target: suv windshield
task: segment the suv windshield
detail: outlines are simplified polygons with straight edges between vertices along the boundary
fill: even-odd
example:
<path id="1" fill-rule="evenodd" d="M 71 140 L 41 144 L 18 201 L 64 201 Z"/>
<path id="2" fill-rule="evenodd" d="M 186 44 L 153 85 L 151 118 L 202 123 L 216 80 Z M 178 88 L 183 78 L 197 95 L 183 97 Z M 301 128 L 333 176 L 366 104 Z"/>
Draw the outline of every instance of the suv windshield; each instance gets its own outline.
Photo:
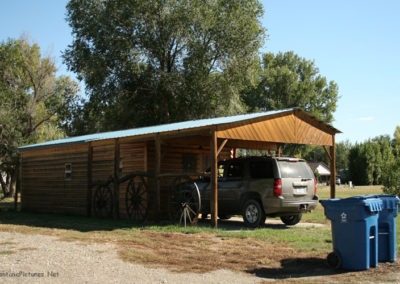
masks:
<path id="1" fill-rule="evenodd" d="M 279 161 L 278 163 L 280 168 L 281 174 L 283 178 L 313 178 L 313 174 L 307 166 L 305 162 L 299 161 Z"/>

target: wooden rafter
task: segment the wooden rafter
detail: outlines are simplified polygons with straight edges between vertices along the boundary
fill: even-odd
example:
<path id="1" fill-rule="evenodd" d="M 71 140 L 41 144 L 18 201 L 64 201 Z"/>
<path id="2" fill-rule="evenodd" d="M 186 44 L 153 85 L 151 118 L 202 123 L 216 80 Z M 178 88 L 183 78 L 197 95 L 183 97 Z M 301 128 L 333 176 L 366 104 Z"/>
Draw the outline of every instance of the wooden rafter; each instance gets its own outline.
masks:
<path id="1" fill-rule="evenodd" d="M 218 146 L 217 153 L 217 157 L 223 149 L 226 144 L 228 141 L 228 139 L 224 139 L 219 147 Z"/>

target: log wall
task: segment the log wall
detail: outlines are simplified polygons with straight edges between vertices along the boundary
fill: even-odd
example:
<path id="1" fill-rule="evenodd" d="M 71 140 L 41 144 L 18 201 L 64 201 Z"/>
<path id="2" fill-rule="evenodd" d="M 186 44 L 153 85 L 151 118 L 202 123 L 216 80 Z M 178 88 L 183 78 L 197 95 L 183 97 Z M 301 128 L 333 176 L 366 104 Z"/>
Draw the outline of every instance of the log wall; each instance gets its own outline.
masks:
<path id="1" fill-rule="evenodd" d="M 72 146 L 61 146 L 52 148 L 31 150 L 22 152 L 22 173 L 21 177 L 22 199 L 22 210 L 41 212 L 88 215 L 94 215 L 94 209 L 93 198 L 98 185 L 104 183 L 110 178 L 120 178 L 135 172 L 144 172 L 154 176 L 156 166 L 155 141 L 139 142 L 127 138 L 122 140 L 114 139 L 99 141 Z M 155 179 L 147 177 L 145 179 L 148 186 L 149 203 L 149 219 L 168 219 L 168 212 L 169 192 L 176 182 L 181 182 L 174 177 L 166 177 L 161 175 L 169 174 L 203 172 L 210 167 L 210 160 L 209 147 L 185 143 L 185 139 L 171 143 L 166 140 L 161 142 L 160 198 L 160 204 L 157 204 L 157 194 Z M 109 186 L 118 197 L 118 201 L 113 204 L 118 206 L 118 213 L 113 217 L 127 218 L 126 207 L 126 190 L 129 180 L 117 185 L 112 181 Z M 229 149 L 224 149 L 219 156 L 224 160 L 230 156 Z M 66 177 L 66 168 L 70 167 L 71 175 Z"/>
<path id="2" fill-rule="evenodd" d="M 126 141 L 120 143 L 120 177 L 127 175 L 134 172 L 145 172 L 147 167 L 146 143 L 141 142 L 141 143 Z M 120 218 L 127 218 L 126 207 L 126 189 L 129 181 L 119 184 L 119 214 Z M 148 181 L 147 177 L 145 180 Z"/>
<path id="3" fill-rule="evenodd" d="M 37 212 L 62 213 L 86 215 L 87 191 L 88 184 L 87 179 L 88 173 L 87 168 L 88 156 L 87 145 L 80 145 L 78 146 L 69 146 L 46 149 L 31 151 L 26 151 L 22 153 L 21 173 L 21 191 L 22 209 Z M 70 164 L 70 176 L 65 177 L 66 164 Z"/>

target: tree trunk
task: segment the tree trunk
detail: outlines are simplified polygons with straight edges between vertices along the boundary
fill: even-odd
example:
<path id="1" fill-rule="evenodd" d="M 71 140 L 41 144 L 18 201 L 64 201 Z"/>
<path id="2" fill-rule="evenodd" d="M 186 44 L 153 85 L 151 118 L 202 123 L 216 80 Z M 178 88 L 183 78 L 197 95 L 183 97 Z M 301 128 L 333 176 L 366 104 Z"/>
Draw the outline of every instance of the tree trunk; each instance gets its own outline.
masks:
<path id="1" fill-rule="evenodd" d="M 9 192 L 8 187 L 6 183 L 3 178 L 3 174 L 4 173 L 0 172 L 0 181 L 3 193 L 3 198 L 7 197 L 9 196 Z"/>
<path id="2" fill-rule="evenodd" d="M 8 183 L 9 189 L 9 196 L 14 197 L 16 192 L 16 179 L 17 181 L 16 171 L 12 171 L 14 172 L 10 174 L 10 178 Z"/>

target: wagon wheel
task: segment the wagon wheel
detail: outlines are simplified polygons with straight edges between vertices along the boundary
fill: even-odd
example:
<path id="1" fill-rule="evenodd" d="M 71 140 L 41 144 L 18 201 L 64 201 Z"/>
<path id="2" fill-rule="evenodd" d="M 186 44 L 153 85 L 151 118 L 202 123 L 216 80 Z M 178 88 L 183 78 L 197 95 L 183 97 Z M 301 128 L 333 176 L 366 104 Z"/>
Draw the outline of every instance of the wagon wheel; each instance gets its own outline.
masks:
<path id="1" fill-rule="evenodd" d="M 129 219 L 137 221 L 144 221 L 147 215 L 149 204 L 149 200 L 148 196 L 147 185 L 143 176 L 138 176 L 130 179 L 126 189 L 126 194 L 125 198 L 127 214 Z"/>
<path id="2" fill-rule="evenodd" d="M 198 220 L 198 216 L 201 210 L 201 201 L 199 189 L 196 183 L 189 178 L 176 178 L 171 190 L 170 194 L 169 209 L 169 216 L 171 220 L 179 221 L 180 225 L 192 224 L 196 224 Z"/>
<path id="3" fill-rule="evenodd" d="M 187 176 L 180 176 L 175 178 L 171 184 L 169 191 L 168 200 L 168 211 L 169 219 L 173 221 L 179 221 L 182 207 L 181 204 L 182 197 L 180 191 L 185 187 L 193 181 Z"/>
<path id="4" fill-rule="evenodd" d="M 99 185 L 96 190 L 94 196 L 94 212 L 96 217 L 102 217 L 100 218 L 110 217 L 112 216 L 113 208 L 113 198 L 112 191 L 109 186 L 110 185 Z"/>

